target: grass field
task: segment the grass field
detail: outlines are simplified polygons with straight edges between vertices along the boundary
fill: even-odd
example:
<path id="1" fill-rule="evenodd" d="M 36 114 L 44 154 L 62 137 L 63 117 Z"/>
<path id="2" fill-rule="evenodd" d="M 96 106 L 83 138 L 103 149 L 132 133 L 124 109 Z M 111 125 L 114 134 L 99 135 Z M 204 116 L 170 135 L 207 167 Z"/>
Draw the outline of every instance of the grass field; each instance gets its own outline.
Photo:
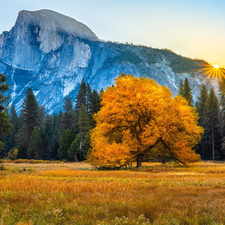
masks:
<path id="1" fill-rule="evenodd" d="M 225 224 L 225 164 L 221 163 L 203 163 L 192 164 L 188 167 L 183 167 L 170 164 L 161 165 L 156 163 L 152 164 L 144 163 L 142 168 L 138 169 L 113 171 L 98 171 L 93 169 L 89 164 L 81 163 L 47 164 L 20 164 L 8 163 L 0 164 L 0 225 L 11 224 L 23 225 L 27 224 L 31 225 L 36 224 L 91 224 L 102 225 L 110 224 L 114 225 L 131 224 L 152 224 L 156 225 L 171 224 Z"/>

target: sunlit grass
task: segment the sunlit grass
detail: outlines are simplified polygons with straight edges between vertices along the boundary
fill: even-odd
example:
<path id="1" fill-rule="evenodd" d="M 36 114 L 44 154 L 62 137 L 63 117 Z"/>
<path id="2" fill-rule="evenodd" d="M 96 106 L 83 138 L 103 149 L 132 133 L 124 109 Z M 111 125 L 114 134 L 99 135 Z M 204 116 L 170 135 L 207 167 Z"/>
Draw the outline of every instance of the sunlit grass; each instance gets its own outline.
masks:
<path id="1" fill-rule="evenodd" d="M 162 165 L 158 163 L 143 163 L 143 167 L 139 169 L 132 168 L 127 170 L 111 171 L 99 171 L 94 169 L 85 163 L 68 163 L 55 165 L 51 164 L 34 165 L 30 164 L 4 164 L 5 170 L 0 170 L 0 224 L 80 224 L 176 224 L 225 224 L 225 189 L 225 164 L 219 163 L 217 164 L 208 162 L 206 163 L 198 163 L 192 164 L 188 167 L 183 167 L 172 164 L 168 164 Z"/>

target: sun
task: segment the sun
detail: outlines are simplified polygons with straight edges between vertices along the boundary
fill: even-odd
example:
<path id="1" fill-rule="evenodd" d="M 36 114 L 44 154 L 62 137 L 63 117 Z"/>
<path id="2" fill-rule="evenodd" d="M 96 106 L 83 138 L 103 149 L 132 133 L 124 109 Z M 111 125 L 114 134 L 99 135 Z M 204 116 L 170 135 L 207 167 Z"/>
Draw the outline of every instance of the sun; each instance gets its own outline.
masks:
<path id="1" fill-rule="evenodd" d="M 209 84 L 213 84 L 214 82 L 215 86 L 217 86 L 221 79 L 225 79 L 225 69 L 220 67 L 218 64 L 212 64 L 214 65 L 207 64 L 209 65 L 206 65 L 202 68 L 200 70 L 200 74 L 205 77 L 204 78 L 203 83 L 209 82 Z"/>

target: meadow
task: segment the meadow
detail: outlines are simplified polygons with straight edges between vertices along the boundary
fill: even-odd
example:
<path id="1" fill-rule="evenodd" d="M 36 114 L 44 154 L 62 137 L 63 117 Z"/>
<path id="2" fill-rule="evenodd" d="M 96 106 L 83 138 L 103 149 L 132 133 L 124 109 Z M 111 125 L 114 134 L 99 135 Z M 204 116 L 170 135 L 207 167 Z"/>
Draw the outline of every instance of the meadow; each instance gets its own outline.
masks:
<path id="1" fill-rule="evenodd" d="M 22 163 L 18 164 L 14 163 L 4 163 L 0 164 L 0 225 L 17 224 L 17 225 L 52 224 L 75 224 L 118 225 L 129 224 L 133 225 L 151 224 L 155 225 L 172 224 L 225 224 L 225 163 L 200 162 L 202 163 L 189 164 L 189 167 L 179 166 L 175 164 L 146 163 L 139 169 L 133 168 L 125 170 L 103 171 L 96 170 L 86 163 L 64 163 L 58 164 L 50 163 L 40 164 Z"/>

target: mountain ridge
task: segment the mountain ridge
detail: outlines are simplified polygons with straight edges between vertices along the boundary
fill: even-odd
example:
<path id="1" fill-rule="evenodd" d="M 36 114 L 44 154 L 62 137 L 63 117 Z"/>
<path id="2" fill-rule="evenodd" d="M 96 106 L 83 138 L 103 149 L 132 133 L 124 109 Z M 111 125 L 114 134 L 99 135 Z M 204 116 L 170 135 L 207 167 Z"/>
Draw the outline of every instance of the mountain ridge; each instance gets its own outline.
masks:
<path id="1" fill-rule="evenodd" d="M 181 79 L 189 78 L 189 82 L 193 90 L 198 90 L 204 78 L 200 70 L 209 64 L 202 60 L 194 60 L 180 56 L 169 50 L 126 44 L 100 41 L 93 32 L 95 39 L 89 38 L 66 31 L 64 32 L 57 32 L 64 22 L 57 27 L 52 25 L 59 21 L 68 17 L 52 11 L 39 10 L 34 12 L 26 11 L 21 11 L 13 28 L 8 32 L 4 32 L 0 36 L 0 72 L 6 75 L 11 86 L 10 93 L 10 104 L 15 105 L 17 111 L 19 111 L 27 88 L 31 86 L 39 103 L 45 106 L 48 113 L 58 112 L 62 107 L 64 99 L 68 94 L 74 103 L 82 79 L 89 83 L 92 89 L 104 89 L 108 86 L 114 84 L 114 79 L 122 73 L 131 74 L 137 77 L 144 76 L 153 79 L 161 85 L 166 85 L 171 91 L 176 96 L 180 80 Z M 39 18 L 41 12 L 44 16 L 47 12 L 57 18 L 46 21 L 46 18 Z M 29 13 L 29 18 L 24 19 L 21 16 Z M 196 102 L 198 91 L 193 95 Z M 44 21 L 45 26 L 39 21 Z"/>

